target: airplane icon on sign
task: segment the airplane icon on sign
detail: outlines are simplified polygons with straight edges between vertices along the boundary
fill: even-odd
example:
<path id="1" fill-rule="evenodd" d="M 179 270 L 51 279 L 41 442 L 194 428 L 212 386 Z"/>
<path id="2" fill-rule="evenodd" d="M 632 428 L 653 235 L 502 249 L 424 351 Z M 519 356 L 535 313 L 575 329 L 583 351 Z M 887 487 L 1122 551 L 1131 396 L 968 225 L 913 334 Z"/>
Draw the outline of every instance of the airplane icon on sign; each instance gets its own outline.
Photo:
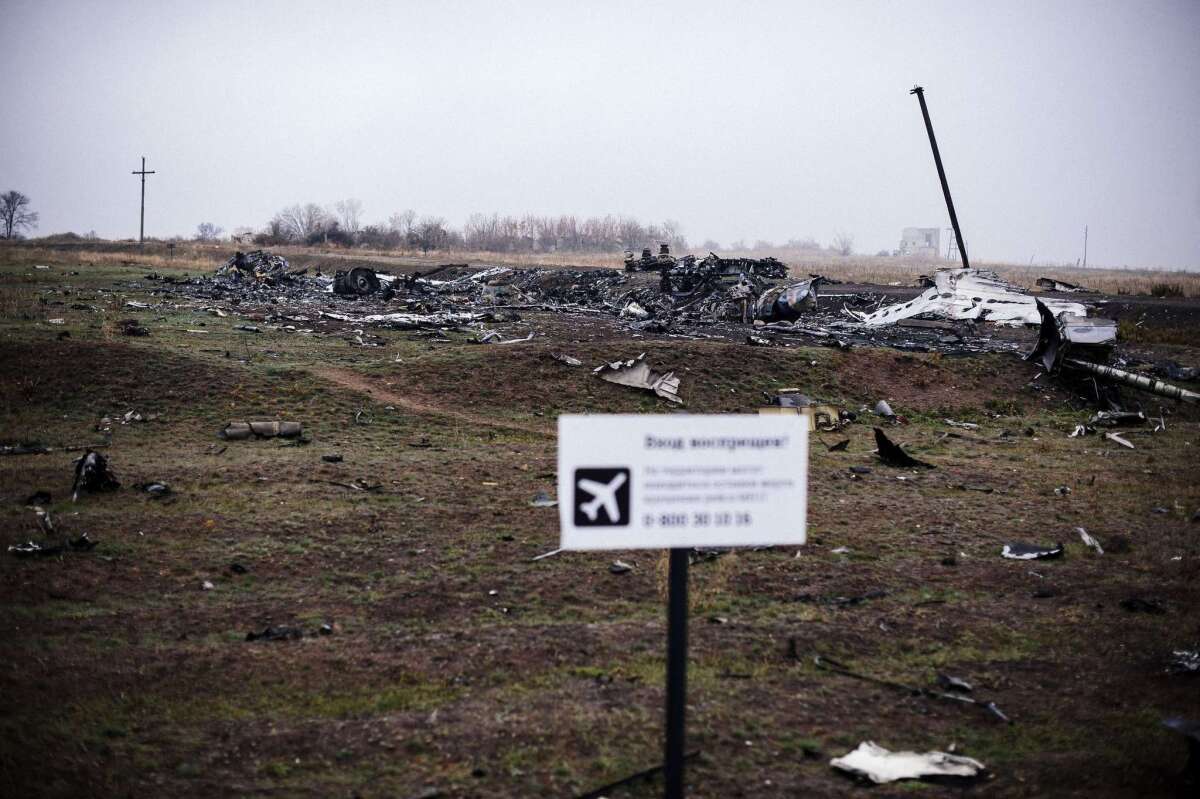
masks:
<path id="1" fill-rule="evenodd" d="M 629 477 L 628 469 L 612 470 L 577 470 L 577 489 L 589 495 L 591 500 L 577 502 L 577 511 L 587 518 L 588 523 L 616 525 L 622 524 L 627 509 L 621 506 L 628 504 L 628 490 L 620 491 L 625 487 Z M 604 472 L 606 476 L 612 475 L 607 482 L 591 477 L 600 477 L 594 472 Z M 599 522 L 599 514 L 603 510 L 608 522 Z M 581 476 L 584 472 L 589 473 L 587 477 Z"/>

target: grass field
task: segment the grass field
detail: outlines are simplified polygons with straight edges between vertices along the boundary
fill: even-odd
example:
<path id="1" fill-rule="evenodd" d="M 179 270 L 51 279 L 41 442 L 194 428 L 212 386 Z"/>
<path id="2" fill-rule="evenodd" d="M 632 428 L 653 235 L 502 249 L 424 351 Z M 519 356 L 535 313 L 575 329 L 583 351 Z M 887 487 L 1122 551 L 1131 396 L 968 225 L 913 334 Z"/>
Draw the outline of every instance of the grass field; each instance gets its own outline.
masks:
<path id="1" fill-rule="evenodd" d="M 885 397 L 910 422 L 887 432 L 937 469 L 913 473 L 877 463 L 869 417 L 846 429 L 847 451 L 825 450 L 842 435 L 817 435 L 810 457 L 809 545 L 730 553 L 693 566 L 689 716 L 691 797 L 961 795 L 959 788 L 923 783 L 868 789 L 831 771 L 827 761 L 869 739 L 892 749 L 953 749 L 984 761 L 991 775 L 973 789 L 979 796 L 1172 796 L 1183 790 L 1184 742 L 1159 726 L 1165 716 L 1200 716 L 1195 678 L 1166 673 L 1170 652 L 1200 645 L 1200 490 L 1194 465 L 1200 422 L 1195 408 L 1162 403 L 1167 433 L 1129 432 L 1136 449 L 1066 434 L 1090 415 L 1023 361 L 1000 355 L 968 357 L 876 349 L 774 348 L 649 336 L 635 340 L 612 319 L 533 315 L 500 329 L 538 334 L 528 345 L 474 346 L 464 332 L 438 337 L 381 329 L 382 347 L 359 347 L 343 324 L 270 322 L 273 306 L 206 311 L 209 304 L 156 294 L 147 269 L 196 273 L 221 259 L 225 250 L 194 250 L 177 256 L 0 248 L 0 443 L 43 441 L 53 453 L 0 457 L 2 545 L 38 536 L 26 496 L 46 489 L 59 530 L 99 540 L 96 550 L 40 559 L 0 556 L 0 792 L 7 796 L 574 796 L 660 761 L 665 637 L 665 557 L 656 550 L 533 557 L 558 547 L 557 514 L 528 504 L 555 484 L 555 417 L 562 412 L 671 412 L 652 396 L 594 379 L 588 366 L 637 354 L 680 375 L 688 412 L 753 413 L 765 392 L 789 385 L 853 411 Z M 965 678 L 1012 719 L 1011 725 L 963 704 L 938 701 L 816 669 L 818 653 L 878 678 L 931 687 L 938 672 Z M 102 443 L 123 488 L 70 502 L 72 460 L 87 444 Z M 241 418 L 302 420 L 312 443 L 218 440 L 224 422 Z M 1034 563 L 1001 559 L 1003 542 L 1065 543 L 1065 558 Z M 818 267 L 829 276 L 908 280 L 909 272 L 831 262 Z M 1081 282 L 1132 288 L 1164 276 L 1089 273 Z M 269 624 L 302 627 L 302 640 L 246 642 Z M 133 486 L 156 479 L 172 485 L 174 497 L 156 501 Z M 118 321 L 135 316 L 152 331 L 145 339 L 121 336 Z M 1200 340 L 1174 342 L 1173 356 L 1196 365 Z M 662 790 L 653 780 L 608 795 L 650 797 Z M 1082 525 L 1109 549 L 1099 556 L 1079 541 Z M 1123 610 L 1130 597 L 1157 604 L 1160 614 Z M 566 351 L 586 363 L 574 370 L 549 357 Z M 609 573 L 614 557 L 635 565 L 631 574 Z M 946 426 L 945 418 L 980 424 L 973 432 Z M 121 424 L 130 409 L 154 419 Z M 238 331 L 248 314 L 263 333 Z M 833 600 L 884 592 L 850 606 Z M 1193 297 L 1194 277 L 1174 275 Z M 872 467 L 853 480 L 848 466 Z"/>

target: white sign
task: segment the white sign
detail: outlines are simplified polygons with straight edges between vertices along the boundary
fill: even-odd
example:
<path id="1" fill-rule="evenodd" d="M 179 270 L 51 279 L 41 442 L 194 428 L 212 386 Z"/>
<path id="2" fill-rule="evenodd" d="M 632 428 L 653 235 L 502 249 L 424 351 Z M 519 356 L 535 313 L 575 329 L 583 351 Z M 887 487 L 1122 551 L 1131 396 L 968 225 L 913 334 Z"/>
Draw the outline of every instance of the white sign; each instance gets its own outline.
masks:
<path id="1" fill-rule="evenodd" d="M 805 419 L 798 415 L 565 415 L 558 418 L 558 493 L 562 549 L 581 550 L 799 544 L 805 543 L 808 434 Z"/>

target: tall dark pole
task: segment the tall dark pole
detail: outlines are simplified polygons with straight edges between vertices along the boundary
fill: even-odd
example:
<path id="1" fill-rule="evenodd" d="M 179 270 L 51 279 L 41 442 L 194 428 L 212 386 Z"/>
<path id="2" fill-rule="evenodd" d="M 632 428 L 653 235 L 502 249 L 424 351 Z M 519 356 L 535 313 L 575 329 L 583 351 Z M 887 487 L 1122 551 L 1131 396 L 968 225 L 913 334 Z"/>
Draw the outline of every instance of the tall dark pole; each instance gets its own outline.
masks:
<path id="1" fill-rule="evenodd" d="M 920 105 L 943 192 L 961 259 L 964 268 L 969 269 L 968 255 L 964 244 L 938 147 L 923 92 L 923 87 L 917 86 L 909 93 L 917 95 Z"/>
<path id="2" fill-rule="evenodd" d="M 153 171 L 146 171 L 145 166 L 146 157 L 142 156 L 142 166 L 141 170 L 132 172 L 132 174 L 141 175 L 141 203 L 139 233 L 139 246 L 142 246 L 144 242 L 144 216 L 146 175 L 156 173 Z"/>
<path id="3" fill-rule="evenodd" d="M 683 799 L 684 771 L 687 651 L 689 549 L 673 547 L 670 551 L 669 568 L 668 632 L 665 767 L 665 799 Z"/>

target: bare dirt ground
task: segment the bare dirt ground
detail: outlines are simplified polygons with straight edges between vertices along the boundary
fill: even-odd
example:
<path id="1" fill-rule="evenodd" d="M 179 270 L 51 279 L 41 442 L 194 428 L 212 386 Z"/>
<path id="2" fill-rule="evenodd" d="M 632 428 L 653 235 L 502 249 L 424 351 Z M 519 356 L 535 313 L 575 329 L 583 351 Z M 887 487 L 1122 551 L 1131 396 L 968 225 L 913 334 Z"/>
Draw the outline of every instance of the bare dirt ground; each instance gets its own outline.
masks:
<path id="1" fill-rule="evenodd" d="M 880 348 L 750 347 L 735 340 L 633 336 L 610 317 L 537 314 L 500 326 L 506 336 L 538 334 L 527 344 L 479 346 L 467 334 L 378 331 L 381 347 L 359 347 L 345 324 L 318 323 L 311 334 L 259 321 L 260 334 L 234 329 L 244 319 L 155 294 L 144 264 L 92 263 L 63 256 L 37 271 L 27 259 L 0 263 L 0 443 L 44 442 L 50 454 L 0 456 L 2 545 L 38 538 L 27 496 L 44 489 L 59 530 L 99 540 L 95 550 L 31 559 L 0 553 L 0 792 L 7 796 L 215 796 L 511 797 L 579 795 L 660 761 L 665 639 L 665 562 L 660 552 L 574 553 L 530 560 L 558 546 L 556 511 L 529 506 L 536 492 L 555 490 L 555 417 L 562 412 L 674 412 L 654 396 L 596 380 L 589 367 L 644 352 L 656 367 L 677 371 L 688 411 L 747 413 L 762 404 L 762 393 L 790 385 L 854 411 L 883 397 L 909 422 L 887 431 L 937 470 L 891 470 L 875 460 L 870 418 L 812 442 L 808 545 L 729 553 L 693 566 L 689 711 L 690 797 L 955 795 L 1112 797 L 1186 795 L 1184 741 L 1160 726 L 1166 716 L 1200 717 L 1199 677 L 1168 673 L 1170 652 L 1200 647 L 1200 492 L 1195 465 L 1200 423 L 1196 408 L 1127 393 L 1167 424 L 1167 432 L 1129 431 L 1132 450 L 1097 437 L 1067 438 L 1092 412 L 1016 356 L 909 353 Z M 985 762 L 990 775 L 968 787 L 913 783 L 871 788 L 835 773 L 827 762 L 866 739 L 892 749 L 952 749 Z M 1200 365 L 1196 299 L 1108 297 L 1137 358 Z M 884 680 L 931 687 L 938 672 L 964 678 L 1012 720 L 818 669 L 815 654 Z M 102 443 L 123 488 L 69 501 L 74 449 Z M 312 442 L 220 442 L 215 433 L 230 419 L 300 419 Z M 1004 542 L 1065 543 L 1060 560 L 1024 562 L 999 557 Z M 245 641 L 270 624 L 301 627 L 301 640 Z M 174 496 L 156 501 L 134 486 L 153 479 L 170 483 Z M 614 797 L 658 795 L 653 779 L 608 793 Z M 117 322 L 137 316 L 151 335 L 123 337 Z M 1079 541 L 1083 526 L 1108 550 L 1099 556 Z M 573 369 L 550 357 L 560 351 L 585 362 Z M 630 574 L 609 573 L 614 557 L 634 565 Z M 975 431 L 946 426 L 945 418 L 979 424 Z M 130 409 L 154 418 L 121 424 Z M 825 451 L 844 436 L 846 451 Z"/>

